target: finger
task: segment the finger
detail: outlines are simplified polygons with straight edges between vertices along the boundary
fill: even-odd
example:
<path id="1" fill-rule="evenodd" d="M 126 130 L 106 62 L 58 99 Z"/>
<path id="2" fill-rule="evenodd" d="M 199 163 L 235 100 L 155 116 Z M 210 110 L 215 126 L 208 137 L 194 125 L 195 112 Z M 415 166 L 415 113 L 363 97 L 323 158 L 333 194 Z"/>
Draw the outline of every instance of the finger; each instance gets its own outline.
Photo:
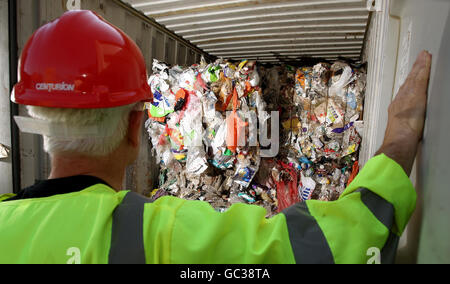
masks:
<path id="1" fill-rule="evenodd" d="M 431 54 L 427 53 L 425 57 L 425 62 L 424 67 L 420 69 L 420 70 L 414 79 L 413 83 L 414 93 L 426 97 L 428 88 L 431 70 L 431 60 L 432 62 Z"/>
<path id="2" fill-rule="evenodd" d="M 408 79 L 411 78 L 411 79 L 416 78 L 421 71 L 422 70 L 427 67 L 428 57 L 429 59 L 430 55 L 427 51 L 422 51 L 418 56 L 416 60 L 408 77 Z"/>
<path id="3" fill-rule="evenodd" d="M 424 56 L 425 64 L 423 68 L 421 68 L 416 78 L 419 80 L 428 82 L 430 76 L 431 70 L 432 55 L 427 52 L 426 53 Z"/>
<path id="4" fill-rule="evenodd" d="M 405 96 L 411 96 L 419 94 L 425 94 L 428 86 L 428 83 L 431 70 L 431 55 L 426 51 L 422 51 L 418 56 L 410 73 L 403 86 L 406 90 L 398 95 Z"/>

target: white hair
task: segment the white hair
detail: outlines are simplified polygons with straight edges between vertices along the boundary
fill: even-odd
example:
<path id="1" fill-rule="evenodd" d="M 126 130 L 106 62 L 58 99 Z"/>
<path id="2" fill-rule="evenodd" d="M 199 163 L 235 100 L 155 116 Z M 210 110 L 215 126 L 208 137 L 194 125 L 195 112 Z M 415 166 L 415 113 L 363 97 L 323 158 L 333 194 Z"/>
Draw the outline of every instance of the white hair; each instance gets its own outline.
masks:
<path id="1" fill-rule="evenodd" d="M 89 136 L 76 138 L 44 136 L 44 150 L 51 155 L 58 153 L 73 153 L 91 156 L 106 156 L 114 151 L 118 147 L 125 137 L 128 131 L 129 119 L 130 112 L 136 109 L 143 104 L 139 103 L 114 108 L 96 109 L 72 109 L 52 108 L 32 106 L 27 106 L 28 113 L 33 118 L 41 120 L 63 124 L 68 133 L 75 131 L 79 126 L 88 127 L 96 127 L 100 130 L 108 129 L 112 131 L 105 131 L 108 135 Z"/>

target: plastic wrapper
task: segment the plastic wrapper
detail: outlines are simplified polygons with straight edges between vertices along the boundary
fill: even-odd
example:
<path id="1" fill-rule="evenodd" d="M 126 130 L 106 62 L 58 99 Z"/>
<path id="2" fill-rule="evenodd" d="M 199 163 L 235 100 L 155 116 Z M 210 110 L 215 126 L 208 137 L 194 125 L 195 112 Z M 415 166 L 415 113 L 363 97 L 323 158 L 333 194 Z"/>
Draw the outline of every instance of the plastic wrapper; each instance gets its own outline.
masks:
<path id="1" fill-rule="evenodd" d="M 186 171 L 191 174 L 200 175 L 204 173 L 208 168 L 208 164 L 206 158 L 205 152 L 203 148 L 201 147 L 190 147 L 188 152 L 187 153 L 186 167 Z"/>
<path id="2" fill-rule="evenodd" d="M 343 128 L 345 124 L 345 116 L 347 105 L 347 94 L 348 86 L 354 79 L 352 68 L 347 64 L 343 62 L 336 62 L 331 67 L 331 76 L 329 84 L 330 85 L 329 90 L 325 123 L 327 127 L 326 130 L 327 141 L 325 145 L 324 153 L 325 157 L 336 159 L 340 157 L 340 150 L 343 140 L 343 132 L 336 132 L 335 129 Z"/>
<path id="3" fill-rule="evenodd" d="M 366 74 L 362 68 L 357 68 L 359 69 L 355 69 L 355 79 L 350 83 L 348 87 L 348 91 L 346 95 L 347 106 L 346 110 L 345 119 L 346 123 L 351 122 L 358 120 L 363 120 L 363 107 L 364 99 L 366 84 Z"/>
<path id="4" fill-rule="evenodd" d="M 315 98 L 326 98 L 328 95 L 328 84 L 330 76 L 330 65 L 327 63 L 319 63 L 313 67 L 312 75 L 311 90 Z"/>
<path id="5" fill-rule="evenodd" d="M 313 111 L 311 87 L 312 87 L 313 72 L 312 68 L 304 67 L 298 69 L 296 75 L 296 81 L 295 90 L 294 103 L 298 108 L 299 112 L 300 122 L 303 123 L 302 132 L 306 132 L 307 134 L 311 119 L 314 114 Z"/>
<path id="6" fill-rule="evenodd" d="M 316 186 L 316 182 L 310 177 L 305 177 L 302 172 L 301 179 L 301 184 L 299 188 L 299 193 L 301 197 L 302 200 L 305 201 L 311 199 L 313 191 L 314 191 Z"/>
<path id="7" fill-rule="evenodd" d="M 357 152 L 361 143 L 361 139 L 357 131 L 355 126 L 351 126 L 345 133 L 343 138 L 342 153 L 342 157 L 352 154 Z"/>
<path id="8" fill-rule="evenodd" d="M 327 120 L 328 124 L 338 124 L 343 122 L 347 104 L 346 99 L 347 92 L 348 86 L 351 82 L 355 80 L 352 68 L 348 64 L 341 62 L 335 62 L 331 67 L 331 71 L 332 73 L 330 81 L 329 94 L 328 96 L 329 100 L 329 105 L 333 104 L 335 109 L 333 115 L 338 115 L 340 116 L 328 117 L 327 115 Z"/>
<path id="9" fill-rule="evenodd" d="M 273 172 L 274 179 L 276 184 L 277 191 L 276 191 L 278 203 L 278 212 L 280 212 L 296 203 L 300 202 L 300 197 L 297 184 L 298 182 L 298 174 L 296 170 L 291 166 L 279 161 L 279 168 Z"/>
<path id="10" fill-rule="evenodd" d="M 250 185 L 250 183 L 255 175 L 257 170 L 255 167 L 249 167 L 242 166 L 237 168 L 236 172 L 233 178 L 234 182 L 243 186 L 246 188 Z"/>

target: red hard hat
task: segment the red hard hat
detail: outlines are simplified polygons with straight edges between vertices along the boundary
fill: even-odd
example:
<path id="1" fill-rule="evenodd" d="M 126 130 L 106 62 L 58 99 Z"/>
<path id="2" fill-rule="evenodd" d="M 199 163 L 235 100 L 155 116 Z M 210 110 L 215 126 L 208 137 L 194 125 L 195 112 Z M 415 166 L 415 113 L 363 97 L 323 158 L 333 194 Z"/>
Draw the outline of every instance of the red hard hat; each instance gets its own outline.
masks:
<path id="1" fill-rule="evenodd" d="M 19 81 L 12 92 L 12 101 L 18 104 L 47 107 L 66 108 L 109 108 L 132 104 L 141 101 L 151 101 L 153 97 L 149 86 L 144 58 L 139 48 L 127 35 L 92 11 L 69 11 L 54 21 L 43 26 L 34 33 L 24 48 L 19 65 Z"/>

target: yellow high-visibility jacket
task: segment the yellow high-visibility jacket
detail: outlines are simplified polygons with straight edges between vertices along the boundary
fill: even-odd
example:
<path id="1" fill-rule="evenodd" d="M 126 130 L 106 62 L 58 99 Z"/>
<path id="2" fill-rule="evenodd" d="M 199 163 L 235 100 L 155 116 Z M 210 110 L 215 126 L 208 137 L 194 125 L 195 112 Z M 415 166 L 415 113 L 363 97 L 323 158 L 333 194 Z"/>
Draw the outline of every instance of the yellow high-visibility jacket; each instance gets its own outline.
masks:
<path id="1" fill-rule="evenodd" d="M 265 218 L 265 208 L 237 203 L 224 213 L 217 212 L 208 203 L 197 201 L 188 201 L 172 197 L 163 197 L 154 202 L 133 193 L 125 191 L 117 192 L 105 184 L 98 183 L 76 192 L 39 198 L 9 200 L 11 195 L 0 196 L 0 263 L 180 263 L 184 264 L 199 263 L 247 264 L 288 263 L 366 263 L 379 253 L 379 260 L 383 263 L 393 262 L 398 241 L 415 207 L 416 193 L 408 177 L 399 165 L 383 154 L 370 160 L 337 201 L 325 202 L 312 200 L 295 205 L 270 219 Z"/>

